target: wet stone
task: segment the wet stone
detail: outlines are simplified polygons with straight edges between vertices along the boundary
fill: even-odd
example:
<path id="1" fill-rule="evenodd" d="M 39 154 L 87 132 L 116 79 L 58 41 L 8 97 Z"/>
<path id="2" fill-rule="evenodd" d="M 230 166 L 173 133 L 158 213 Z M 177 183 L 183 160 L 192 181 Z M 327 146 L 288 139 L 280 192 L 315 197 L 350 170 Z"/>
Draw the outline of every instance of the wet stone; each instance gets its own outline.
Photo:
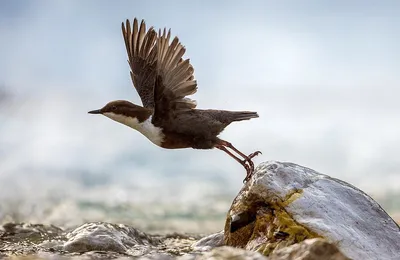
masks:
<path id="1" fill-rule="evenodd" d="M 195 251 L 208 251 L 216 247 L 219 247 L 224 245 L 224 231 L 220 231 L 220 232 L 202 238 L 196 242 L 192 245 L 192 249 Z"/>
<path id="2" fill-rule="evenodd" d="M 161 242 L 151 238 L 144 233 L 134 228 L 123 225 L 112 224 L 99 222 L 97 223 L 88 223 L 81 226 L 66 235 L 68 241 L 63 246 L 63 250 L 69 252 L 105 251 L 109 251 L 126 254 L 137 255 L 144 255 L 148 250 L 149 246 L 155 246 Z"/>
<path id="3" fill-rule="evenodd" d="M 37 244 L 50 239 L 55 239 L 60 238 L 60 236 L 63 232 L 63 230 L 59 228 L 52 225 L 33 224 L 17 223 L 5 223 L 1 228 L 0 235 L 3 241 L 12 242 L 17 242 L 23 240 L 30 243 Z"/>

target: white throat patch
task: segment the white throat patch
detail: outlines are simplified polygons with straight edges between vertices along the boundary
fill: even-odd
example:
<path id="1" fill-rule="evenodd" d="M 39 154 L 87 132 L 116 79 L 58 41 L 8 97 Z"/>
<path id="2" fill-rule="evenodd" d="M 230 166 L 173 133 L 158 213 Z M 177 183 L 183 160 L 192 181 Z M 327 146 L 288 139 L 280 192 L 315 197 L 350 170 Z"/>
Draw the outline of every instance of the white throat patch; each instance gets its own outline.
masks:
<path id="1" fill-rule="evenodd" d="M 150 141 L 159 146 L 161 146 L 162 143 L 164 138 L 164 134 L 162 132 L 162 128 L 157 127 L 152 124 L 151 119 L 152 121 L 152 116 L 151 116 L 143 122 L 139 122 L 137 118 L 133 118 L 122 115 L 115 114 L 111 112 L 110 112 L 102 114 L 109 118 L 113 120 L 128 126 L 138 131 L 148 138 Z"/>

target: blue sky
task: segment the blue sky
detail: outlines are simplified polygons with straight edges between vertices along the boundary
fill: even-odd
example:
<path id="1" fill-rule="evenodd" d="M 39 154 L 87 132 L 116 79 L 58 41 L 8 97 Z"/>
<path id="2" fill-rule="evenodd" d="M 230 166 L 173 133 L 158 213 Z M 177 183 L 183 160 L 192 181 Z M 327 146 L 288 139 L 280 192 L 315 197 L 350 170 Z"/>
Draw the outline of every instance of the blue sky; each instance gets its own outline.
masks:
<path id="1" fill-rule="evenodd" d="M 120 27 L 122 21 L 136 17 L 145 19 L 148 26 L 171 28 L 187 48 L 186 56 L 191 58 L 200 90 L 195 96 L 200 108 L 213 108 L 258 111 L 261 118 L 232 125 L 221 135 L 246 153 L 262 149 L 263 155 L 255 161 L 278 160 L 295 162 L 371 190 L 390 187 L 398 190 L 400 142 L 399 98 L 400 68 L 400 1 L 169 1 L 0 1 L 0 86 L 12 96 L 11 101 L 0 107 L 0 155 L 0 179 L 14 178 L 27 171 L 39 174 L 48 171 L 86 171 L 95 174 L 115 172 L 134 179 L 143 175 L 156 176 L 173 172 L 199 179 L 204 171 L 208 175 L 215 174 L 238 188 L 245 173 L 239 165 L 220 151 L 162 150 L 131 130 L 104 118 L 86 115 L 88 110 L 99 108 L 110 100 L 127 99 L 139 103 L 139 98 L 132 87 Z"/>

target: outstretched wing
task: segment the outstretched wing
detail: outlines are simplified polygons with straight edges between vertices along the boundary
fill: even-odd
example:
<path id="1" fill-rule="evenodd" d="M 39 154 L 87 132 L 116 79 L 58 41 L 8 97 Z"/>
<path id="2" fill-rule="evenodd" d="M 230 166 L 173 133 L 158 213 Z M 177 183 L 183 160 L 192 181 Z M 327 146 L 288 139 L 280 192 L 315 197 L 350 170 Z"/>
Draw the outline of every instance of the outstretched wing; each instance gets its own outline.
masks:
<path id="1" fill-rule="evenodd" d="M 146 26 L 144 20 L 142 20 L 139 28 L 137 19 L 135 17 L 132 27 L 132 29 L 129 20 L 126 20 L 126 25 L 122 22 L 122 31 L 128 56 L 128 61 L 131 70 L 130 74 L 132 79 L 133 84 L 137 91 L 142 101 L 144 107 L 154 109 L 154 87 L 157 70 L 156 68 L 157 52 L 156 42 L 157 38 L 157 34 L 151 26 L 146 32 Z"/>
<path id="2" fill-rule="evenodd" d="M 194 70 L 188 59 L 183 60 L 182 58 L 186 50 L 175 36 L 170 45 L 170 29 L 167 34 L 165 28 L 162 34 L 160 29 L 156 44 L 157 48 L 157 74 L 155 82 L 154 94 L 155 104 L 152 123 L 157 126 L 165 126 L 164 122 L 166 122 L 182 111 L 196 108 L 196 102 L 186 97 L 186 96 L 194 94 L 197 90 L 197 82 L 195 81 L 193 76 Z"/>

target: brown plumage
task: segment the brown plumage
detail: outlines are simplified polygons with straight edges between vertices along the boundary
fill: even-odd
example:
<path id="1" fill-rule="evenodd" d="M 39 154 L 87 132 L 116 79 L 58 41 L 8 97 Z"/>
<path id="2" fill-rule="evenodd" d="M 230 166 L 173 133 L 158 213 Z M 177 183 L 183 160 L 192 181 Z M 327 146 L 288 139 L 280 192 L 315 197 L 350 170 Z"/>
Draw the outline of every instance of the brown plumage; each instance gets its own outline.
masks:
<path id="1" fill-rule="evenodd" d="M 186 97 L 197 92 L 197 83 L 193 76 L 194 70 L 188 59 L 183 59 L 185 49 L 175 36 L 171 42 L 171 32 L 165 29 L 157 34 L 153 27 L 146 30 L 145 21 L 140 22 L 140 27 L 135 17 L 132 27 L 128 19 L 122 26 L 122 31 L 128 57 L 128 62 L 131 70 L 130 74 L 134 85 L 143 103 L 143 107 L 121 100 L 111 102 L 101 109 L 88 112 L 94 114 L 102 114 L 116 121 L 129 126 L 139 131 L 155 144 L 164 148 L 172 149 L 183 148 L 206 149 L 218 148 L 226 152 L 245 167 L 247 172 L 246 181 L 254 170 L 254 165 L 251 159 L 259 153 L 258 151 L 247 156 L 239 151 L 228 142 L 217 137 L 231 122 L 246 120 L 258 117 L 256 112 L 241 111 L 209 110 L 196 109 L 196 102 Z M 229 149 L 238 154 L 241 158 L 233 154 Z"/>

